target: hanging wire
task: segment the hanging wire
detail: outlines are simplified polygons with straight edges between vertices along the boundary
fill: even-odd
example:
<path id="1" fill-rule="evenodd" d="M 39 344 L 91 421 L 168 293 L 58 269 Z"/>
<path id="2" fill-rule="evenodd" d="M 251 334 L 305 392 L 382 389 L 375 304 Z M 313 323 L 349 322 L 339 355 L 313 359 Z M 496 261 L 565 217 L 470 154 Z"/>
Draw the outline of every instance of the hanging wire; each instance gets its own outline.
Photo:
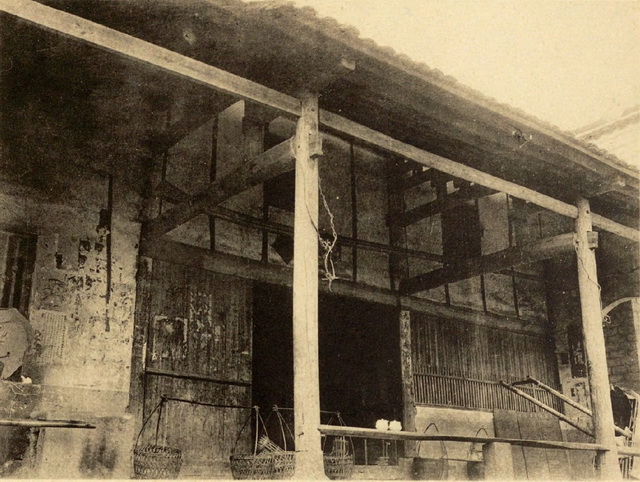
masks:
<path id="1" fill-rule="evenodd" d="M 332 233 L 332 240 L 324 239 L 321 234 L 318 227 L 313 221 L 313 217 L 305 201 L 305 207 L 318 237 L 319 243 L 324 252 L 323 259 L 324 274 L 323 279 L 328 282 L 328 287 L 329 291 L 332 291 L 332 283 L 337 277 L 335 273 L 335 266 L 332 257 L 333 251 L 337 243 L 338 236 L 334 221 L 334 215 L 330 209 L 325 195 L 322 188 L 320 176 L 318 174 L 318 183 L 319 193 L 322 199 L 324 207 L 329 217 L 329 220 Z"/>
<path id="2" fill-rule="evenodd" d="M 325 209 L 328 215 L 332 233 L 332 241 L 326 240 L 322 237 L 317 229 L 319 240 L 320 243 L 325 252 L 323 258 L 325 274 L 323 279 L 327 281 L 329 291 L 332 291 L 332 282 L 336 279 L 335 268 L 332 257 L 332 254 L 338 239 L 338 235 L 335 227 L 334 216 L 330 209 L 325 195 L 320 182 L 320 178 L 318 178 L 319 182 L 318 184 L 319 190 L 323 203 Z"/>
<path id="3" fill-rule="evenodd" d="M 586 275 L 588 280 L 596 286 L 598 290 L 600 301 L 602 298 L 602 288 L 600 284 L 596 280 L 592 279 L 581 258 L 579 255 L 578 241 L 574 245 L 574 249 L 576 253 L 577 262 L 579 267 L 583 270 Z M 602 324 L 607 324 L 611 322 L 611 318 L 605 315 L 602 319 Z"/>

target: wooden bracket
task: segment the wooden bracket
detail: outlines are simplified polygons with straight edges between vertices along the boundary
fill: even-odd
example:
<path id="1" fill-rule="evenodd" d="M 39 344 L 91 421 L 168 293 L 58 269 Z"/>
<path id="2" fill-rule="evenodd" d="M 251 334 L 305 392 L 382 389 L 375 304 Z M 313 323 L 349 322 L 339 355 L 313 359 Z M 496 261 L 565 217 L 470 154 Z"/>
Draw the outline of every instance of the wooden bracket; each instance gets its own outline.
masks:
<path id="1" fill-rule="evenodd" d="M 478 185 L 472 185 L 467 188 L 461 189 L 453 193 L 412 209 L 400 215 L 388 219 L 388 223 L 390 223 L 405 227 L 415 223 L 423 219 L 443 212 L 452 209 L 465 203 L 470 200 L 475 199 L 493 194 L 494 190 Z"/>
<path id="2" fill-rule="evenodd" d="M 161 236 L 201 214 L 207 213 L 213 207 L 229 198 L 278 175 L 293 169 L 295 156 L 293 139 L 288 139 L 243 164 L 224 177 L 216 180 L 203 190 L 152 220 L 143 225 L 142 236 L 151 239 Z"/>

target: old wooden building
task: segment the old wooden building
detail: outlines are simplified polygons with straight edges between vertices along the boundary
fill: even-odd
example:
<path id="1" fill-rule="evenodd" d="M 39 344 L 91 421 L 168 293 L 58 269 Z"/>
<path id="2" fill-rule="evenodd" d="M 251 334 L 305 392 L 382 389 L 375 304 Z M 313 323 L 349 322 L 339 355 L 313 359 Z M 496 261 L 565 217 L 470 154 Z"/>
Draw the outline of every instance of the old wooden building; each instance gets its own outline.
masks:
<path id="1" fill-rule="evenodd" d="M 0 0 L 2 127 L 0 211 L 0 270 L 4 327 L 23 319 L 29 342 L 6 350 L 21 355 L 21 368 L 2 373 L 1 471 L 8 476 L 131 478 L 133 446 L 157 441 L 183 451 L 181 477 L 230 477 L 229 456 L 235 451 L 251 451 L 252 430 L 241 430 L 255 405 L 265 416 L 278 405 L 295 438 L 297 478 L 321 476 L 331 413 L 339 412 L 353 441 L 357 478 L 410 478 L 408 463 L 419 448 L 447 456 L 449 478 L 466 478 L 474 439 L 484 445 L 485 474 L 523 478 L 591 478 L 618 473 L 618 458 L 632 454 L 633 415 L 619 422 L 628 446 L 617 447 L 609 383 L 624 387 L 629 406 L 636 411 L 633 390 L 640 391 L 638 245 L 640 172 L 610 155 L 551 126 L 472 91 L 443 74 L 361 38 L 350 28 L 291 5 L 234 0 Z M 515 385 L 582 428 L 560 421 L 508 387 L 531 377 L 588 409 L 586 414 L 534 383 Z M 411 432 L 421 433 L 434 422 L 443 441 L 417 443 Z M 378 419 L 401 421 L 404 430 L 370 434 Z M 388 467 L 377 463 L 381 456 L 394 459 Z"/>

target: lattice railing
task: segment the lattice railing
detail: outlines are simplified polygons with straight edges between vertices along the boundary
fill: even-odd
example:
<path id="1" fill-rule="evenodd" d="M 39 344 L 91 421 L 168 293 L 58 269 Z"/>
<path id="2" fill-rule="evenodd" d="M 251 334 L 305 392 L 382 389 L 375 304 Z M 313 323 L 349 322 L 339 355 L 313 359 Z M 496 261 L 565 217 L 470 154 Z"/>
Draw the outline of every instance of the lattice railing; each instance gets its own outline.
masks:
<path id="1" fill-rule="evenodd" d="M 480 409 L 502 409 L 527 412 L 542 411 L 539 407 L 502 387 L 497 381 L 478 380 L 459 377 L 433 374 L 414 374 L 415 398 L 416 404 L 423 405 L 433 405 Z M 563 410 L 561 401 L 544 390 L 533 387 L 519 386 L 518 388 L 542 402 L 559 411 Z"/>

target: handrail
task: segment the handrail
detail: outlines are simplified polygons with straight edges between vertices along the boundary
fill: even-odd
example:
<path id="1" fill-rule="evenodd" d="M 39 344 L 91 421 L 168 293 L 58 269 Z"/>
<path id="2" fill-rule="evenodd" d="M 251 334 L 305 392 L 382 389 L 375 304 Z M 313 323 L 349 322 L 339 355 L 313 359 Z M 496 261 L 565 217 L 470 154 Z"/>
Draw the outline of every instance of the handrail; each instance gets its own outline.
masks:
<path id="1" fill-rule="evenodd" d="M 443 441 L 473 443 L 507 443 L 511 445 L 529 447 L 552 449 L 578 450 L 585 451 L 609 451 L 610 448 L 600 444 L 572 442 L 537 440 L 504 438 L 499 437 L 435 434 L 426 435 L 421 433 L 404 431 L 387 431 L 358 427 L 349 427 L 326 425 L 319 425 L 318 430 L 324 435 L 349 436 L 359 438 L 368 438 L 388 440 L 427 441 Z M 617 447 L 618 454 L 640 456 L 640 447 Z"/>

